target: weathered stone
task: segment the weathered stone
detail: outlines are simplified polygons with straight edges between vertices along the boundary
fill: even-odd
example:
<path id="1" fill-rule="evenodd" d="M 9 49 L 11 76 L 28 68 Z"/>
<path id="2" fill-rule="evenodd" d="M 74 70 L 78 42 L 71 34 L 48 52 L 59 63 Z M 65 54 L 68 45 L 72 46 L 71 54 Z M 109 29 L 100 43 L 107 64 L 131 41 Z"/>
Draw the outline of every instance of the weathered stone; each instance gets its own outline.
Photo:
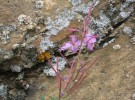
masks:
<path id="1" fill-rule="evenodd" d="M 61 36 L 61 40 L 62 40 L 66 37 L 61 35 L 61 31 L 63 32 L 63 29 L 66 28 L 70 27 L 71 20 L 76 19 L 80 21 L 82 21 L 84 16 L 88 13 L 89 8 L 92 3 L 87 1 L 84 2 L 80 0 L 76 2 L 75 0 L 70 0 L 73 6 L 71 6 L 69 2 L 65 1 L 67 5 L 70 9 L 66 8 L 64 4 L 62 4 L 62 8 L 54 9 L 53 6 L 58 6 L 57 3 L 50 1 L 53 5 L 50 9 L 55 11 L 58 15 L 54 14 L 46 15 L 45 17 L 42 13 L 43 9 L 40 9 L 40 11 L 33 13 L 36 15 L 34 16 L 29 16 L 29 13 L 36 10 L 33 7 L 28 10 L 28 7 L 24 8 L 24 10 L 27 12 L 21 17 L 22 14 L 17 14 L 16 20 L 14 17 L 15 22 L 19 23 L 18 18 L 21 22 L 21 25 L 13 24 L 15 25 L 5 25 L 2 23 L 0 28 L 1 32 L 1 35 L 7 31 L 9 33 L 3 36 L 2 35 L 1 41 L 5 41 L 6 45 L 1 43 L 0 44 L 0 57 L 1 69 L 5 70 L 10 70 L 12 66 L 9 66 L 5 68 L 2 66 L 8 65 L 9 62 L 13 61 L 13 59 L 17 59 L 20 61 L 14 61 L 14 63 L 9 64 L 14 65 L 21 66 L 21 69 L 27 68 L 31 68 L 32 66 L 36 64 L 37 61 L 36 56 L 40 53 L 52 48 L 56 47 L 50 40 L 50 36 L 53 41 L 52 37 L 56 38 L 57 41 L 57 37 Z M 103 0 L 105 1 L 98 0 L 94 0 L 93 10 L 92 15 L 91 22 L 89 28 L 89 32 L 93 34 L 97 33 L 99 35 L 99 39 L 98 44 L 107 39 L 108 37 L 115 36 L 121 30 L 117 30 L 115 29 L 120 29 L 119 27 L 124 23 L 131 19 L 134 14 L 134 1 L 123 1 L 117 0 L 111 1 Z M 41 6 L 43 6 L 43 2 L 44 2 L 46 11 L 48 4 L 51 4 L 47 1 L 40 0 L 36 2 L 40 2 Z M 34 7 L 34 4 L 40 4 L 35 2 L 35 3 L 28 1 L 29 2 L 24 1 L 24 3 L 28 3 L 33 5 Z M 34 44 L 33 49 L 25 49 L 30 46 Z M 131 27 L 133 30 L 134 24 L 133 22 L 131 25 L 126 27 Z M 67 34 L 68 30 L 63 33 L 62 34 Z M 77 23 L 74 27 L 78 27 Z M 128 34 L 131 34 L 131 32 L 128 31 Z M 40 13 L 39 16 L 35 14 Z M 127 32 L 125 29 L 122 31 Z M 81 16 L 83 17 L 77 17 L 79 16 L 77 15 Z M 60 9 L 64 9 L 63 11 Z M 6 61 L 8 60 L 8 64 Z M 28 11 L 25 10 L 26 8 Z M 111 35 L 106 35 L 109 34 Z M 47 42 L 47 47 L 46 45 Z"/>
<path id="2" fill-rule="evenodd" d="M 3 84 L 0 84 L 0 98 L 3 100 L 7 100 L 7 86 Z"/>
<path id="3" fill-rule="evenodd" d="M 7 97 L 11 100 L 25 100 L 26 94 L 23 90 L 19 90 L 13 89 L 9 91 L 9 97 Z"/>

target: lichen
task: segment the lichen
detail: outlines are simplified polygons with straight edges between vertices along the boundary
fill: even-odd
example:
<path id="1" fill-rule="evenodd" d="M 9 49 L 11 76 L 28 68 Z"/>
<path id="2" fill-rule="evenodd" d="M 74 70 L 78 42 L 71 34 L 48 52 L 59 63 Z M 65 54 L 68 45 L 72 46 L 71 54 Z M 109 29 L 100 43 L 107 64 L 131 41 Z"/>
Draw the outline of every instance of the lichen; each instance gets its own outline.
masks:
<path id="1" fill-rule="evenodd" d="M 125 26 L 123 29 L 123 31 L 126 35 L 131 36 L 132 36 L 132 31 L 131 27 L 129 27 Z"/>
<path id="2" fill-rule="evenodd" d="M 16 31 L 16 25 L 0 25 L 0 41 L 2 44 L 6 44 L 10 42 L 10 34 L 15 31 Z"/>
<path id="3" fill-rule="evenodd" d="M 35 8 L 40 9 L 44 6 L 44 1 L 42 0 L 37 0 L 35 3 Z"/>
<path id="4" fill-rule="evenodd" d="M 66 62 L 64 58 L 60 57 L 58 57 L 58 70 L 61 71 L 65 68 Z M 56 74 L 52 68 L 51 69 L 49 65 L 46 65 L 44 69 L 44 73 L 48 76 L 56 76 Z M 56 58 L 57 57 L 53 57 L 51 60 L 51 62 L 54 68 L 57 69 Z"/>
<path id="5" fill-rule="evenodd" d="M 10 68 L 12 72 L 21 72 L 22 71 L 22 67 L 18 65 L 11 65 Z"/>
<path id="6" fill-rule="evenodd" d="M 78 5 L 83 1 L 81 0 L 69 0 L 72 4 L 74 6 Z"/>
<path id="7" fill-rule="evenodd" d="M 1 96 L 3 100 L 7 100 L 7 85 L 1 84 L 0 85 L 0 98 Z"/>
<path id="8" fill-rule="evenodd" d="M 52 41 L 51 42 L 49 37 L 46 37 L 42 40 L 41 41 L 40 46 L 41 52 L 45 52 L 46 51 L 50 48 L 54 47 L 54 45 Z"/>
<path id="9" fill-rule="evenodd" d="M 133 44 L 135 44 L 135 35 L 131 38 L 130 42 Z"/>

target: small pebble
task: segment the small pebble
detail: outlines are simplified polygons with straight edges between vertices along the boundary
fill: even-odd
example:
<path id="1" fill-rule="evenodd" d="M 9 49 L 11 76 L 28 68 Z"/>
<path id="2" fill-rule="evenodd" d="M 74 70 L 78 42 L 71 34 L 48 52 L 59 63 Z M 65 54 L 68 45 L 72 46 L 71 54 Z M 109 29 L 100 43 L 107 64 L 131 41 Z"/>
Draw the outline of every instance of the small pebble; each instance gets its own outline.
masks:
<path id="1" fill-rule="evenodd" d="M 104 43 L 103 48 L 104 48 L 110 43 Z"/>
<path id="2" fill-rule="evenodd" d="M 24 22 L 26 17 L 28 17 L 26 15 L 22 14 L 20 15 L 19 15 L 18 19 L 20 22 Z"/>
<path id="3" fill-rule="evenodd" d="M 131 38 L 130 42 L 133 44 L 135 44 L 135 35 Z"/>
<path id="4" fill-rule="evenodd" d="M 129 75 L 127 73 L 126 77 L 129 78 Z"/>
<path id="5" fill-rule="evenodd" d="M 115 50 L 118 50 L 122 47 L 118 44 L 117 44 L 113 46 L 114 51 Z"/>
<path id="6" fill-rule="evenodd" d="M 41 9 L 44 5 L 44 2 L 41 0 L 37 0 L 35 4 L 35 6 L 37 9 Z"/>
<path id="7" fill-rule="evenodd" d="M 44 84 L 42 84 L 39 86 L 39 90 L 45 90 L 46 88 L 46 84 L 42 83 Z"/>
<path id="8" fill-rule="evenodd" d="M 135 100 L 135 93 L 132 94 L 132 99 Z"/>

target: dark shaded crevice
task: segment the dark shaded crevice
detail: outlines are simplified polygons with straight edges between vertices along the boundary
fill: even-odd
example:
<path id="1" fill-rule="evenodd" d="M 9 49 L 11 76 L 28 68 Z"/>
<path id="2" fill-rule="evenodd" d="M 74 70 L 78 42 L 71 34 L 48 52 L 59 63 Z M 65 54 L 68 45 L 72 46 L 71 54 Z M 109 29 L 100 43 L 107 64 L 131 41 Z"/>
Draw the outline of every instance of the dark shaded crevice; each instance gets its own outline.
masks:
<path id="1" fill-rule="evenodd" d="M 102 41 L 99 43 L 99 47 L 101 47 L 106 43 L 112 40 L 112 39 L 116 37 L 117 36 L 110 36 L 111 34 L 124 23 L 131 17 L 131 13 L 130 16 L 125 19 L 124 20 L 120 22 L 115 25 L 112 26 L 114 30 L 113 31 L 112 33 L 112 30 L 109 30 L 107 34 L 103 37 L 103 41 Z"/>
<path id="2" fill-rule="evenodd" d="M 115 30 L 128 20 L 130 18 L 131 14 L 130 15 L 130 16 L 126 18 L 122 21 L 118 23 L 115 25 L 113 25 L 114 30 Z"/>

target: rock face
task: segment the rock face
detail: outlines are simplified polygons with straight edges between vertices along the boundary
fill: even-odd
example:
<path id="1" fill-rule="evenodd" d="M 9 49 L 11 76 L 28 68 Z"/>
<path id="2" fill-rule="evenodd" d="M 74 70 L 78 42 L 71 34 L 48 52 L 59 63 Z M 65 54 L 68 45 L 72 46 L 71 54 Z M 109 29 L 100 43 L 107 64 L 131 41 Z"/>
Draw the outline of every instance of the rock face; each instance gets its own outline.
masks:
<path id="1" fill-rule="evenodd" d="M 4 100 L 7 100 L 7 86 L 3 84 L 0 84 L 0 98 Z"/>
<path id="2" fill-rule="evenodd" d="M 37 56 L 38 54 L 46 51 L 50 48 L 54 48 L 58 46 L 52 42 L 55 42 L 50 40 L 51 37 L 55 38 L 55 40 L 56 44 L 59 39 L 56 39 L 64 28 L 72 27 L 71 22 L 72 24 L 72 20 L 81 21 L 81 24 L 82 23 L 84 15 L 86 15 L 89 9 L 89 7 L 92 3 L 87 1 L 83 2 L 82 0 L 75 1 L 77 0 L 70 0 L 69 2 L 65 1 L 67 0 L 63 1 L 66 5 L 62 4 L 61 7 L 56 8 L 58 9 L 54 9 L 57 5 L 58 7 L 60 1 L 46 1 L 40 0 L 35 2 L 25 1 L 15 2 L 13 3 L 9 2 L 8 6 L 16 5 L 14 4 L 19 4 L 23 11 L 17 9 L 18 13 L 14 16 L 8 17 L 11 22 L 7 24 L 5 21 L 7 18 L 4 19 L 3 16 L 0 17 L 1 21 L 0 28 L 0 65 L 1 65 L 0 69 L 5 70 L 10 70 L 14 72 L 21 72 L 21 70 L 26 68 L 30 68 L 37 63 Z M 131 41 L 134 41 L 132 37 L 134 34 L 133 35 L 134 31 L 135 24 L 133 23 L 134 19 L 134 1 L 130 0 L 121 1 L 119 0 L 112 0 L 114 1 L 108 0 L 101 1 L 99 0 L 94 0 L 93 2 L 93 9 L 90 27 L 89 28 L 89 32 L 93 34 L 97 33 L 98 34 L 100 39 L 99 38 L 98 44 L 103 46 L 103 47 L 108 44 L 104 44 L 105 41 L 109 42 L 118 33 L 124 33 L 128 35 L 132 38 Z M 13 7 L 12 10 L 13 11 L 8 13 L 6 10 L 5 15 L 8 14 L 6 13 L 13 15 L 14 11 Z M 24 8 L 22 7 L 27 3 L 28 3 L 29 7 Z M 5 7 L 6 3 L 1 1 L 1 4 Z M 63 40 L 65 37 L 62 36 L 60 40 Z M 74 25 L 74 27 L 78 27 L 78 25 Z M 50 8 L 47 7 L 51 4 Z M 54 11 L 50 13 L 49 12 L 49 11 Z M 23 4 L 21 6 L 20 3 L 21 3 Z M 4 16 L 4 10 L 2 13 L 3 13 Z M 70 32 L 65 31 L 67 32 L 65 34 Z M 55 12 L 56 14 L 52 13 Z M 43 12 L 46 11 L 46 13 Z M 12 20 L 14 19 L 15 21 Z"/>

